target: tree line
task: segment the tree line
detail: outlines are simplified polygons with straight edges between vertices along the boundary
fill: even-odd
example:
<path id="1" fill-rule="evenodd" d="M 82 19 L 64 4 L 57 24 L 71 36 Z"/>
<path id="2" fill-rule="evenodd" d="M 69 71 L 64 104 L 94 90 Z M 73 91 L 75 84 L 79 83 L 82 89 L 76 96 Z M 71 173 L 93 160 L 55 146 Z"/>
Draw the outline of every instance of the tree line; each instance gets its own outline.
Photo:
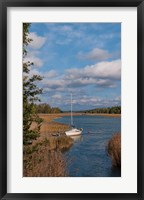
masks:
<path id="1" fill-rule="evenodd" d="M 92 113 L 90 114 L 94 113 L 98 113 L 113 114 L 121 114 L 121 106 L 113 106 L 113 107 L 99 108 L 94 109 L 90 110 L 86 110 L 85 113 Z"/>
<path id="2" fill-rule="evenodd" d="M 61 109 L 57 107 L 52 107 L 48 104 L 45 103 L 41 104 L 37 104 L 39 105 L 35 104 L 35 108 L 37 113 L 42 113 L 46 114 L 55 113 L 62 113 Z"/>

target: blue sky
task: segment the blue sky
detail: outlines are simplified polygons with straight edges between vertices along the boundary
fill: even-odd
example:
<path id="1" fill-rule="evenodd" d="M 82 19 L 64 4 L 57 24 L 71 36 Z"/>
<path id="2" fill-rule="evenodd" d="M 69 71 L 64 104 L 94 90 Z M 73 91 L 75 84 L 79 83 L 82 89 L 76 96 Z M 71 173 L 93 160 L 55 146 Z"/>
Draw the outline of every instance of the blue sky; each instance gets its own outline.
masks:
<path id="1" fill-rule="evenodd" d="M 120 105 L 121 103 L 121 23 L 31 23 L 29 38 L 30 36 L 33 40 L 28 47 L 28 54 L 26 59 L 35 63 L 31 70 L 30 74 L 40 74 L 43 78 L 39 86 L 43 88 L 43 94 L 40 96 L 42 103 L 47 103 L 54 107 L 58 107 L 64 110 L 70 110 L 70 94 L 73 93 L 73 109 L 77 110 L 94 109 L 92 108 Z"/>

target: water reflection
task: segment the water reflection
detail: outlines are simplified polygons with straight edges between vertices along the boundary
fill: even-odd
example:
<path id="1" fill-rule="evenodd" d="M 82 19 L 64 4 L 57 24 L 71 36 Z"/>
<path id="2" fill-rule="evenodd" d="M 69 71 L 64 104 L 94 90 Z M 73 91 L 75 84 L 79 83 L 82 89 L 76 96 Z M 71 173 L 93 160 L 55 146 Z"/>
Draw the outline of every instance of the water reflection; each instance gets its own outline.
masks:
<path id="1" fill-rule="evenodd" d="M 69 136 L 76 142 L 81 142 L 83 139 L 82 135 L 79 135 L 75 136 Z"/>

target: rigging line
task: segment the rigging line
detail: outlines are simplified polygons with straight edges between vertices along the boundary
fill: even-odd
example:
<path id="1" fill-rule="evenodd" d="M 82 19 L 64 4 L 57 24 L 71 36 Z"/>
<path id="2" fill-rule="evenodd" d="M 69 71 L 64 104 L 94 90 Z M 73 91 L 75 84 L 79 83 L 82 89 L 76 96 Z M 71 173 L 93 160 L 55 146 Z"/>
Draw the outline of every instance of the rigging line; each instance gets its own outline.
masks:
<path id="1" fill-rule="evenodd" d="M 73 121 L 72 108 L 72 92 L 71 94 L 71 126 L 73 126 Z"/>

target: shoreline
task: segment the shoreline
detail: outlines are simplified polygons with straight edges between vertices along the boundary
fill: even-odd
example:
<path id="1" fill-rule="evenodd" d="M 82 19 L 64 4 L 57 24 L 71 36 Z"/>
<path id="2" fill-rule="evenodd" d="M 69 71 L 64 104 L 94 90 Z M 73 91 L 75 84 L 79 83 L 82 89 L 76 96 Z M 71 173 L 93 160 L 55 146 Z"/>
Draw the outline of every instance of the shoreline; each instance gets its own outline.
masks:
<path id="1" fill-rule="evenodd" d="M 73 112 L 73 116 L 99 116 L 114 117 L 121 117 L 121 114 L 114 114 L 100 113 L 77 113 Z M 72 114 L 69 112 L 67 113 L 58 113 L 52 114 L 54 113 L 47 114 L 45 114 L 41 113 L 37 115 L 44 117 L 45 116 L 50 116 L 54 119 L 59 118 L 65 116 L 69 116 Z"/>
<path id="2" fill-rule="evenodd" d="M 74 140 L 71 138 L 64 135 L 65 131 L 69 129 L 69 125 L 64 124 L 57 122 L 54 121 L 54 119 L 66 116 L 70 116 L 71 113 L 60 113 L 58 114 L 39 114 L 39 117 L 43 119 L 43 121 L 41 126 L 40 133 L 39 137 L 35 140 L 33 140 L 31 144 L 25 145 L 23 147 L 23 164 L 24 168 L 23 175 L 25 177 L 40 177 L 38 176 L 47 177 L 56 177 L 60 176 L 63 177 L 68 176 L 67 171 L 67 160 L 63 157 L 63 153 L 62 152 L 69 149 L 73 144 Z M 117 117 L 117 115 L 96 114 L 97 115 L 101 115 L 111 117 Z M 74 115 L 80 116 L 86 114 L 82 113 L 74 113 Z M 60 137 L 57 137 L 53 135 L 56 133 L 60 133 Z M 31 130 L 35 128 L 35 125 L 34 122 L 31 126 Z M 95 116 L 95 114 L 87 114 L 91 115 Z M 48 169 L 53 169 L 49 171 Z"/>
<path id="3" fill-rule="evenodd" d="M 38 142 L 45 139 L 45 138 L 49 138 L 50 137 L 54 134 L 58 133 L 59 132 L 62 136 L 67 129 L 68 131 L 69 125 L 57 122 L 54 121 L 54 119 L 58 118 L 63 117 L 63 116 L 55 114 L 38 114 L 41 119 L 42 117 L 43 121 L 41 125 L 40 131 L 40 135 L 37 139 L 36 141 Z M 35 127 L 35 123 L 32 123 L 31 128 L 32 129 L 36 128 Z"/>
<path id="4" fill-rule="evenodd" d="M 45 138 L 52 136 L 54 134 L 58 133 L 58 132 L 63 135 L 65 132 L 65 131 L 69 129 L 69 125 L 62 123 L 54 121 L 55 119 L 60 118 L 66 116 L 70 116 L 71 114 L 69 111 L 68 113 L 64 113 L 48 114 L 38 114 L 41 119 L 42 117 L 43 121 L 40 130 L 40 136 L 37 140 L 37 142 L 43 140 Z M 73 113 L 73 116 L 99 116 L 112 117 L 116 118 L 121 117 L 121 114 L 113 114 L 97 113 Z M 34 123 L 31 125 L 31 129 L 33 129 L 35 128 L 35 124 Z"/>
<path id="5" fill-rule="evenodd" d="M 83 115 L 90 116 L 88 115 L 93 116 L 99 116 L 112 117 L 121 117 L 121 114 L 113 114 L 99 113 L 94 113 L 90 114 L 92 113 L 87 114 L 89 113 Z"/>

